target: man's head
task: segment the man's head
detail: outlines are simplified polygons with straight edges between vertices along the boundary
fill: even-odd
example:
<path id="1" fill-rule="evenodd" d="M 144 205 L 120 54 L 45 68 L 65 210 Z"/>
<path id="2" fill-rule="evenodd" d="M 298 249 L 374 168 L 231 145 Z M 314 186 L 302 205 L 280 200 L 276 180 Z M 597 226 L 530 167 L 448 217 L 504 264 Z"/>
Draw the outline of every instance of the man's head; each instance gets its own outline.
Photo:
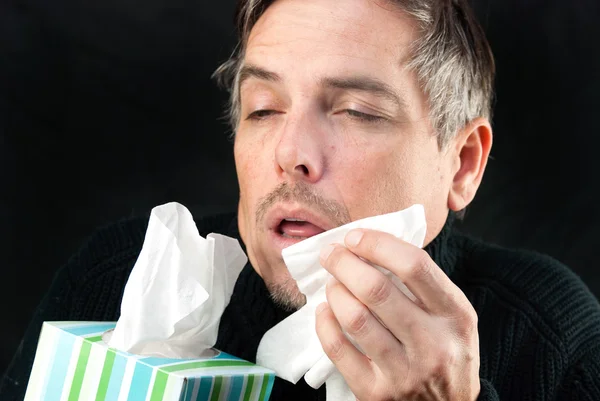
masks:
<path id="1" fill-rule="evenodd" d="M 302 239 L 353 220 L 403 209 L 417 203 L 424 204 L 428 223 L 427 243 L 436 236 L 445 222 L 449 210 L 460 211 L 471 202 L 481 181 L 491 146 L 490 114 L 494 65 L 489 47 L 465 0 L 241 0 L 237 15 L 240 43 L 235 55 L 216 72 L 231 91 L 231 120 L 235 137 L 234 150 L 240 188 L 239 227 L 251 261 L 277 300 L 291 307 L 298 307 L 303 301 L 281 258 L 281 249 Z"/>

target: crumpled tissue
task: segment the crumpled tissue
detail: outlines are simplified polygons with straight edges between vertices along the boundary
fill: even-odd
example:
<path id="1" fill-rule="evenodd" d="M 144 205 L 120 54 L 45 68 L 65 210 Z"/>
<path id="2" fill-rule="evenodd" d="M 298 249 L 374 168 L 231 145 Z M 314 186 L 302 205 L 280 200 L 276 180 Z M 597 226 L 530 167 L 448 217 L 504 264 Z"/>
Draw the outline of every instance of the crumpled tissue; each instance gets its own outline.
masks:
<path id="1" fill-rule="evenodd" d="M 296 384 L 302 376 L 311 387 L 318 388 L 325 382 L 328 401 L 355 401 L 355 397 L 342 376 L 324 352 L 315 329 L 315 314 L 317 306 L 326 301 L 325 286 L 331 275 L 320 264 L 319 255 L 322 248 L 329 244 L 344 244 L 344 238 L 349 231 L 356 228 L 372 229 L 389 233 L 418 247 L 422 247 L 426 233 L 426 224 L 424 207 L 418 204 L 401 211 L 362 219 L 328 231 L 307 239 L 283 250 L 282 255 L 291 275 L 296 281 L 300 290 L 307 297 L 307 304 L 265 333 L 259 345 L 257 356 L 257 364 L 274 370 L 281 378 Z M 377 266 L 373 266 L 390 277 L 394 284 L 410 298 L 415 301 L 414 296 L 398 278 L 387 270 Z"/>
<path id="2" fill-rule="evenodd" d="M 109 346 L 129 353 L 169 358 L 195 358 L 207 356 L 216 342 L 221 315 L 229 302 L 237 279 L 248 259 L 237 240 L 220 234 L 209 234 L 205 239 L 200 236 L 191 214 L 185 206 L 175 202 L 171 202 L 152 209 L 142 249 L 126 284 L 121 306 L 121 315 L 108 342 Z"/>

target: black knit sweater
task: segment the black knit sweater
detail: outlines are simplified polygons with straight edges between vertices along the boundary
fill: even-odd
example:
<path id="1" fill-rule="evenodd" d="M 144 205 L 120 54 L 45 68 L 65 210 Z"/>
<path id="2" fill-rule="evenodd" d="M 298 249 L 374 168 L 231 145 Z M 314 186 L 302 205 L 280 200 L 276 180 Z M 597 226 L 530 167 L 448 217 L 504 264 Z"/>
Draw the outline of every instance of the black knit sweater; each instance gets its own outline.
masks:
<path id="1" fill-rule="evenodd" d="M 463 235 L 452 229 L 452 215 L 443 230 L 426 249 L 435 261 L 469 298 L 479 316 L 481 400 L 600 400 L 600 305 L 582 282 L 568 269 L 552 258 L 531 252 L 509 250 L 489 245 Z M 0 401 L 22 400 L 26 387 L 42 322 L 56 320 L 86 320 L 113 321 L 118 319 L 120 303 L 126 281 L 141 249 L 148 220 L 144 218 L 124 221 L 97 231 L 87 243 L 58 273 L 49 292 L 41 303 L 13 360 L 0 386 Z M 272 302 L 263 281 L 248 263 L 238 279 L 231 301 L 222 318 L 216 348 L 254 362 L 259 342 L 264 333 L 289 315 Z M 302 380 L 296 386 L 277 378 L 271 400 L 325 400 L 324 386 L 316 392 Z M 239 238 L 235 215 L 221 215 L 196 221 L 201 235 L 216 232 Z"/>

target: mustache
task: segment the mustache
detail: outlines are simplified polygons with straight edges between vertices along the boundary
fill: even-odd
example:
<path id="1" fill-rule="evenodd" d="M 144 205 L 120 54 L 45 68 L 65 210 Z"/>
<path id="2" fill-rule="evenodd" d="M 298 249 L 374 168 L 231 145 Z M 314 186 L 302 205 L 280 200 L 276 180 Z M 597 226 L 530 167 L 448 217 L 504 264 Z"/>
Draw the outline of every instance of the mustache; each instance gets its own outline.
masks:
<path id="1" fill-rule="evenodd" d="M 337 227 L 351 222 L 349 214 L 346 208 L 338 202 L 330 199 L 326 199 L 321 195 L 310 185 L 303 182 L 299 182 L 292 186 L 285 181 L 267 195 L 260 199 L 256 214 L 256 222 L 258 227 L 260 227 L 269 209 L 278 202 L 285 201 L 289 202 L 294 201 L 311 209 L 329 218 Z"/>

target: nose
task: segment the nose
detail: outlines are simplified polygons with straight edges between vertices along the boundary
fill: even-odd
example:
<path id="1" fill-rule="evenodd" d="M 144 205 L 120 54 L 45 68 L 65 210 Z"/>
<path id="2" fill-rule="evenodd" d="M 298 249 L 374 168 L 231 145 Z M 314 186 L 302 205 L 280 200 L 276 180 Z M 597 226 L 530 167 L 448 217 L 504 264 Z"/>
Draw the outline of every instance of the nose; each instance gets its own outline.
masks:
<path id="1" fill-rule="evenodd" d="M 275 166 L 279 175 L 286 179 L 299 180 L 311 183 L 317 183 L 321 178 L 325 170 L 325 153 L 324 142 L 325 134 L 318 128 L 324 124 L 318 124 L 317 117 L 311 117 L 307 112 L 302 115 L 296 116 L 290 116 L 282 128 L 279 140 L 275 149 Z"/>

